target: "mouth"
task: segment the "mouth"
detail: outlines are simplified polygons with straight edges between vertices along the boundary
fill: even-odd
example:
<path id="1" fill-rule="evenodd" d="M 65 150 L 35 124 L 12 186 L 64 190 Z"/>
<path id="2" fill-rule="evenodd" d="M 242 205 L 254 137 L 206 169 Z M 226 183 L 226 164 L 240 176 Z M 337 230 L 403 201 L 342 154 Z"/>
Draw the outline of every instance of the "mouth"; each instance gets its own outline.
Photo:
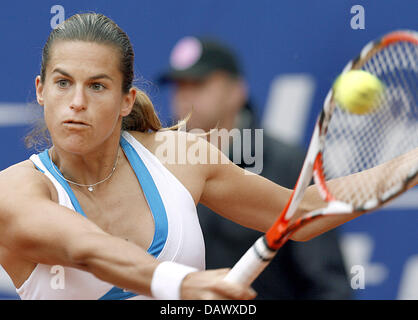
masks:
<path id="1" fill-rule="evenodd" d="M 70 119 L 70 120 L 63 121 L 63 123 L 65 126 L 74 127 L 84 127 L 89 126 L 89 124 L 83 121 L 79 120 L 74 120 Z"/>

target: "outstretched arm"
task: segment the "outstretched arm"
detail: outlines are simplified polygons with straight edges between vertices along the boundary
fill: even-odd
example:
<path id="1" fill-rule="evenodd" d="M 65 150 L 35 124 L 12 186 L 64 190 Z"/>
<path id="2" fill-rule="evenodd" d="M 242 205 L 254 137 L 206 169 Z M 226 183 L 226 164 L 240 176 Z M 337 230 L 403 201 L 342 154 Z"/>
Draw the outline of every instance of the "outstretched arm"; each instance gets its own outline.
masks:
<path id="1" fill-rule="evenodd" d="M 100 279 L 113 284 L 119 287 L 128 289 L 139 294 L 152 295 L 151 285 L 155 271 L 161 264 L 140 247 L 105 232 L 89 220 L 56 203 L 51 200 L 51 193 L 44 175 L 29 167 L 15 166 L 0 173 L 0 244 L 24 259 L 37 263 L 67 266 L 90 272 Z M 201 298 L 218 299 L 244 299 L 254 297 L 254 293 L 249 289 L 242 286 L 232 286 L 222 281 L 227 270 L 217 270 L 209 272 L 194 272 L 187 275 L 187 281 L 183 281 L 181 288 L 180 297 L 186 299 L 197 299 Z"/>

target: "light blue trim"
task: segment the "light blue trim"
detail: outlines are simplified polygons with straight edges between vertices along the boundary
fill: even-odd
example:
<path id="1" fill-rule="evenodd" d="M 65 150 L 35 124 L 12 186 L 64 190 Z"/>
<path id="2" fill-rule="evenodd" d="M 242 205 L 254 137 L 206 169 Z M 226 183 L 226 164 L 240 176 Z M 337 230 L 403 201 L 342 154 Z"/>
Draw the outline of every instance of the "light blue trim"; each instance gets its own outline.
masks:
<path id="1" fill-rule="evenodd" d="M 154 219 L 155 230 L 153 240 L 147 251 L 150 254 L 156 257 L 159 255 L 163 248 L 167 239 L 168 229 L 168 223 L 166 211 L 162 199 L 151 175 L 136 151 L 128 142 L 124 137 L 121 137 L 121 145 L 140 183 Z"/>
<path id="2" fill-rule="evenodd" d="M 157 187 L 156 186 L 152 177 L 148 170 L 136 151 L 124 137 L 121 137 L 121 145 L 137 177 L 149 206 L 154 220 L 155 230 L 153 240 L 147 252 L 157 258 L 166 243 L 168 231 L 168 223 L 166 211 Z M 127 292 L 117 287 L 114 287 L 98 300 L 122 300 L 130 298 L 138 295 L 131 292 Z"/>
<path id="3" fill-rule="evenodd" d="M 122 289 L 115 286 L 114 286 L 104 295 L 97 300 L 125 300 L 138 295 L 138 294 L 131 292 L 125 291 Z"/>
<path id="4" fill-rule="evenodd" d="M 60 172 L 58 168 L 51 161 L 48 153 L 48 149 L 47 149 L 38 155 L 43 164 L 46 168 L 54 177 L 61 185 L 65 190 L 70 198 L 72 204 L 76 212 L 77 212 L 86 217 L 86 216 L 80 204 L 75 196 L 74 192 L 72 190 L 67 181 L 66 181 L 55 172 L 57 171 Z M 51 165 L 51 164 L 55 167 L 56 171 L 54 170 Z"/>

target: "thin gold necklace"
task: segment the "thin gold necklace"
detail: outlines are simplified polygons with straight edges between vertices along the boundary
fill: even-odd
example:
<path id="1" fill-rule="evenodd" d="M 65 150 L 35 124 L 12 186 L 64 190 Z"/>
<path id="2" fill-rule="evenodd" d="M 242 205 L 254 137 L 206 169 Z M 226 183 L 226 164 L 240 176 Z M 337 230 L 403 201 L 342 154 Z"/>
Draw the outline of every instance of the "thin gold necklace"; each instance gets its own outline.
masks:
<path id="1" fill-rule="evenodd" d="M 55 167 L 54 162 L 53 164 L 51 155 L 49 156 L 50 158 L 51 165 L 54 170 L 61 178 L 70 183 L 81 187 L 87 187 L 88 191 L 92 192 L 93 191 L 95 186 L 104 182 L 111 178 L 116 168 L 118 162 L 119 154 L 119 148 L 118 150 L 117 156 L 115 162 L 115 163 L 110 174 L 104 179 L 96 183 L 92 184 L 80 184 L 70 180 L 64 177 Z"/>

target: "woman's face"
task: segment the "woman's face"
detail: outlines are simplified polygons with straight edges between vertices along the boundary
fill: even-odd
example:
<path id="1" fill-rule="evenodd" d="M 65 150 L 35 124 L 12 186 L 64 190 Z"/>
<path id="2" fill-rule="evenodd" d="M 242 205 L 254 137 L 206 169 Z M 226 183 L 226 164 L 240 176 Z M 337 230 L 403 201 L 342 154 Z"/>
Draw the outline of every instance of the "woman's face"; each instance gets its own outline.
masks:
<path id="1" fill-rule="evenodd" d="M 36 90 L 38 103 L 44 107 L 44 113 L 45 121 L 53 142 L 57 146 L 68 152 L 82 154 L 98 148 L 116 134 L 119 138 L 121 118 L 130 113 L 135 97 L 135 92 L 132 88 L 128 94 L 122 93 L 122 82 L 123 78 L 120 68 L 120 54 L 113 46 L 89 42 L 75 41 L 58 41 L 51 47 L 50 58 L 45 73 L 45 80 L 42 84 L 39 75 L 36 79 Z"/>

